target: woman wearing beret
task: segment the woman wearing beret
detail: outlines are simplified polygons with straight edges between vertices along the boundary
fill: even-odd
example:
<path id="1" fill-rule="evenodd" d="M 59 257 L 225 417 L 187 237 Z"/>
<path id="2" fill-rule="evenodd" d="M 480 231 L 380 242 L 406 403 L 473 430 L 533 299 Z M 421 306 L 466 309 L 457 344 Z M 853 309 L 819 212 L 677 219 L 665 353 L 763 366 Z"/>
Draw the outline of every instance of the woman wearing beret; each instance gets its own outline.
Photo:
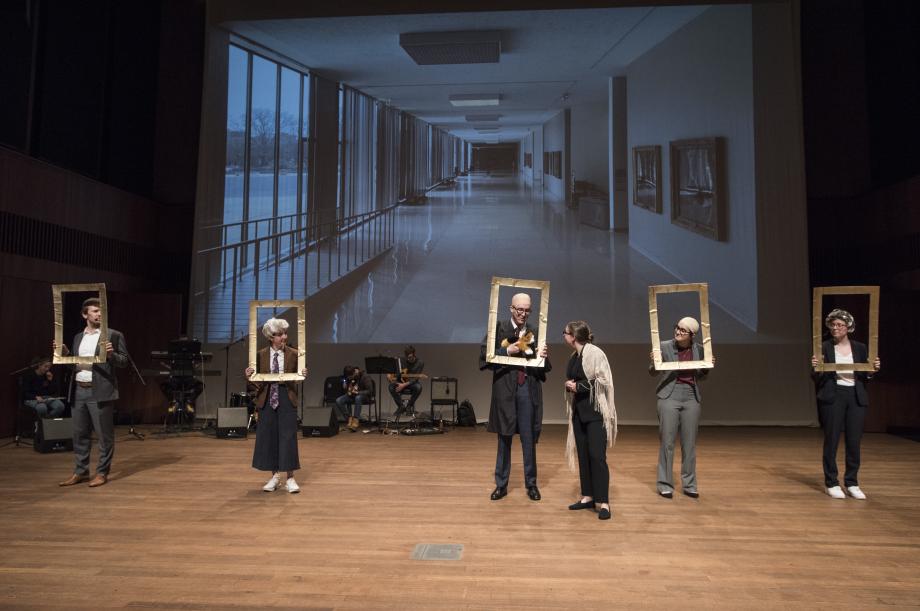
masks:
<path id="1" fill-rule="evenodd" d="M 300 489 L 292 474 L 300 468 L 297 441 L 297 431 L 298 427 L 296 405 L 298 401 L 298 388 L 296 382 L 256 382 L 249 380 L 256 371 L 264 373 L 295 373 L 298 360 L 298 350 L 287 345 L 288 321 L 271 317 L 262 327 L 262 332 L 269 342 L 268 346 L 258 351 L 256 368 L 249 367 L 245 371 L 248 392 L 255 397 L 255 404 L 260 413 L 252 465 L 254 469 L 272 472 L 272 477 L 261 489 L 270 493 L 281 485 L 281 472 L 286 472 L 285 489 L 290 493 L 297 493 Z M 305 367 L 300 374 L 306 376 L 308 372 Z"/>
<path id="2" fill-rule="evenodd" d="M 681 442 L 681 473 L 682 493 L 692 498 L 699 498 L 699 493 L 696 476 L 696 441 L 701 411 L 699 382 L 708 377 L 709 369 L 657 370 L 654 364 L 654 353 L 651 354 L 652 362 L 649 367 L 650 375 L 660 374 L 656 390 L 660 440 L 660 445 L 657 475 L 657 488 L 659 495 L 665 498 L 672 498 L 674 493 L 673 472 L 673 461 L 676 437 L 679 431 Z M 674 338 L 660 343 L 661 357 L 663 362 L 704 360 L 704 353 L 702 344 L 692 341 L 699 331 L 699 322 L 691 317 L 684 317 L 678 321 L 674 328 Z"/>
<path id="3" fill-rule="evenodd" d="M 617 425 L 612 374 L 607 357 L 602 350 L 593 344 L 593 335 L 585 321 L 572 321 L 567 324 L 563 333 L 565 342 L 575 350 L 567 365 L 565 388 L 566 406 L 570 419 L 566 451 L 569 466 L 574 472 L 577 458 L 577 466 L 580 479 L 581 500 L 569 506 L 569 510 L 592 509 L 599 505 L 598 518 L 602 520 L 611 519 L 609 500 L 609 470 L 606 460 L 606 449 L 613 445 L 617 431 Z"/>
<path id="4" fill-rule="evenodd" d="M 858 485 L 858 472 L 860 465 L 860 444 L 868 402 L 868 395 L 865 384 L 873 377 L 871 373 L 842 370 L 820 373 L 814 372 L 819 421 L 824 432 L 823 453 L 823 465 L 825 489 L 828 495 L 836 499 L 844 499 L 848 493 L 854 499 L 865 500 L 866 496 Z M 822 343 L 822 356 L 825 363 L 851 363 L 868 362 L 868 351 L 865 344 L 848 338 L 855 329 L 854 317 L 844 309 L 834 309 L 826 316 L 825 325 L 830 333 L 830 338 Z M 845 433 L 845 460 L 846 468 L 844 476 L 846 495 L 839 485 L 836 455 L 841 433 Z M 819 363 L 817 356 L 813 355 L 811 361 L 813 371 Z M 880 361 L 877 357 L 872 364 L 876 372 L 880 370 Z"/>

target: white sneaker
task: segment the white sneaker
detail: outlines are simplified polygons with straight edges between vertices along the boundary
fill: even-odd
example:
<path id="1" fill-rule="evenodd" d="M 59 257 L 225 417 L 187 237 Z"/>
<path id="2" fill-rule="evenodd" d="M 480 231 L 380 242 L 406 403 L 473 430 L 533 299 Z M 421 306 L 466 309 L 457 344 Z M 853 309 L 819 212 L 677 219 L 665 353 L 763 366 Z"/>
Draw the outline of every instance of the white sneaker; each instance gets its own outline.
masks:
<path id="1" fill-rule="evenodd" d="M 285 488 L 290 493 L 298 493 L 300 490 L 300 488 L 293 477 L 289 477 L 286 481 Z"/>
<path id="2" fill-rule="evenodd" d="M 827 494 L 833 498 L 838 499 L 845 499 L 846 496 L 839 485 L 826 489 Z"/>
<path id="3" fill-rule="evenodd" d="M 847 489 L 847 493 L 853 498 L 859 500 L 866 500 L 866 496 L 864 492 L 857 486 L 848 486 Z"/>
<path id="4" fill-rule="evenodd" d="M 280 483 L 280 477 L 278 474 L 274 474 L 270 480 L 264 485 L 262 489 L 267 492 L 272 492 L 276 490 Z"/>

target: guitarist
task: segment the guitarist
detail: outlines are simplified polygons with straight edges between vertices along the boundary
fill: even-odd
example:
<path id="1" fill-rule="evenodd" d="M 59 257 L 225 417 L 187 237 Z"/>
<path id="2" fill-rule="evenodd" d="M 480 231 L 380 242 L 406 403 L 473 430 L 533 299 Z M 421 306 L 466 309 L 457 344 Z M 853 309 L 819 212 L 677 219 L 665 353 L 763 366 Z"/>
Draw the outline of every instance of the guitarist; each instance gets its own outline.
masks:
<path id="1" fill-rule="evenodd" d="M 358 367 L 347 365 L 343 371 L 343 389 L 345 393 L 337 398 L 336 402 L 339 409 L 342 414 L 348 415 L 347 427 L 353 432 L 357 430 L 360 424 L 361 409 L 363 403 L 368 403 L 375 393 L 373 380 Z M 353 412 L 349 415 L 348 405 L 353 405 Z"/>
<path id="2" fill-rule="evenodd" d="M 388 378 L 390 382 L 388 388 L 391 395 L 398 408 L 395 415 L 399 415 L 405 412 L 414 413 L 415 409 L 415 403 L 422 391 L 422 387 L 420 381 L 423 377 L 424 363 L 418 359 L 414 346 L 409 345 L 404 348 L 405 358 L 400 376 L 389 374 Z M 407 405 L 403 406 L 401 393 L 411 392 Z"/>

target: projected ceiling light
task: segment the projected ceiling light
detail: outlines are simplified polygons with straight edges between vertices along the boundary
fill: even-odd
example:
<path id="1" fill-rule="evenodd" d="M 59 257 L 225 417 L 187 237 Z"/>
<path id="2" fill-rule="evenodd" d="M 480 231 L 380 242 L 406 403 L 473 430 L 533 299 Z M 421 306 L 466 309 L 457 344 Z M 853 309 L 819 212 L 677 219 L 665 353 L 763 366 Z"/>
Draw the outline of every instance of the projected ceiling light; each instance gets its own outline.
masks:
<path id="1" fill-rule="evenodd" d="M 401 33 L 399 39 L 399 44 L 418 65 L 472 64 L 479 63 L 498 63 L 501 50 L 501 31 L 455 31 L 453 32 L 435 32 Z"/>
<path id="2" fill-rule="evenodd" d="M 456 107 L 498 106 L 501 99 L 501 94 L 454 94 L 449 96 L 449 100 L 452 105 Z"/>
<path id="3" fill-rule="evenodd" d="M 470 115 L 465 115 L 465 120 L 470 123 L 479 122 L 486 122 L 497 121 L 503 116 L 500 114 L 472 114 Z"/>
<path id="4" fill-rule="evenodd" d="M 475 126 L 474 128 L 476 132 L 483 133 L 487 133 L 498 132 L 500 128 L 496 126 L 495 127 L 485 126 Z"/>

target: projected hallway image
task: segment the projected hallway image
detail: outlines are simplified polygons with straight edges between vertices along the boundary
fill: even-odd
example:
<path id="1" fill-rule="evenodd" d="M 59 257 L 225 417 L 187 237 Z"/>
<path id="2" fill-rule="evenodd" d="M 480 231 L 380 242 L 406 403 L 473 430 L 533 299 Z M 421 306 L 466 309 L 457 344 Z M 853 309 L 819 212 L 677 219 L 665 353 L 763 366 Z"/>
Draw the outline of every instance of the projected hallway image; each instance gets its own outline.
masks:
<path id="1" fill-rule="evenodd" d="M 395 246 L 364 270 L 353 273 L 332 298 L 321 295 L 307 301 L 310 342 L 353 343 L 479 343 L 486 332 L 491 277 L 498 276 L 551 281 L 548 334 L 550 342 L 557 342 L 558 331 L 569 319 L 582 318 L 589 321 L 599 342 L 645 343 L 649 341 L 648 285 L 682 282 L 667 271 L 630 247 L 627 234 L 608 232 L 578 223 L 577 213 L 512 175 L 475 174 L 459 178 L 455 187 L 432 190 L 426 205 L 399 207 Z M 711 302 L 710 309 L 714 340 L 734 343 L 768 341 Z M 499 316 L 505 315 L 507 303 L 499 303 Z M 688 281 L 706 282 L 705 274 Z M 665 338 L 669 332 L 662 321 Z"/>

